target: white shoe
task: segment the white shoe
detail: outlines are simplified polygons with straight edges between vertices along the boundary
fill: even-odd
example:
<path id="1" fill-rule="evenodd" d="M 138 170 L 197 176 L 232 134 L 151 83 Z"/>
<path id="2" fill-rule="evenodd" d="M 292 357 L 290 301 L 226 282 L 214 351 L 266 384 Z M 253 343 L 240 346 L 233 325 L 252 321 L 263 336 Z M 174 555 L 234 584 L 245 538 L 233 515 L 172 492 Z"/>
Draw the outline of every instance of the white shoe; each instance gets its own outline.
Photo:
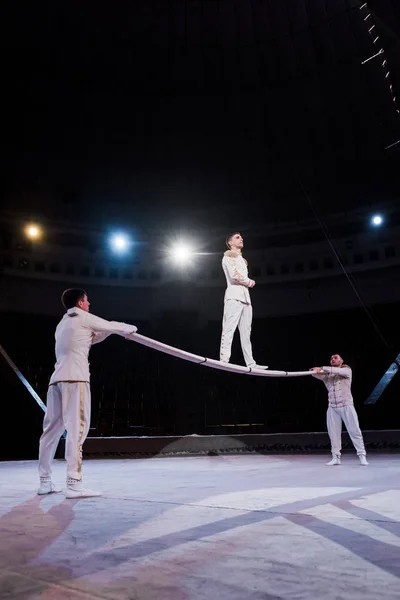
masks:
<path id="1" fill-rule="evenodd" d="M 38 495 L 45 495 L 53 493 L 57 493 L 61 492 L 61 490 L 56 488 L 56 487 L 52 482 L 50 479 L 41 479 L 40 482 L 40 486 L 37 492 Z"/>
<path id="2" fill-rule="evenodd" d="M 255 364 L 248 366 L 253 369 L 253 368 L 256 369 L 266 370 L 270 367 L 261 365 Z"/>
<path id="3" fill-rule="evenodd" d="M 80 486 L 79 489 L 75 486 L 68 486 L 65 495 L 67 499 L 86 498 L 93 497 L 100 497 L 101 493 Z"/>
<path id="4" fill-rule="evenodd" d="M 364 455 L 359 455 L 359 458 L 361 466 L 367 466 L 370 464 L 367 461 L 366 456 Z"/>
<path id="5" fill-rule="evenodd" d="M 100 497 L 101 493 L 89 489 L 83 488 L 79 489 L 79 490 L 68 487 L 66 491 L 66 496 L 65 494 L 66 499 L 88 498 L 91 497 Z"/>
<path id="6" fill-rule="evenodd" d="M 341 458 L 338 456 L 333 456 L 330 462 L 325 463 L 327 467 L 328 466 L 332 466 L 341 465 Z"/>
<path id="7" fill-rule="evenodd" d="M 101 493 L 83 487 L 82 481 L 70 479 L 67 481 L 66 498 L 68 499 L 81 498 L 96 497 L 100 497 Z"/>

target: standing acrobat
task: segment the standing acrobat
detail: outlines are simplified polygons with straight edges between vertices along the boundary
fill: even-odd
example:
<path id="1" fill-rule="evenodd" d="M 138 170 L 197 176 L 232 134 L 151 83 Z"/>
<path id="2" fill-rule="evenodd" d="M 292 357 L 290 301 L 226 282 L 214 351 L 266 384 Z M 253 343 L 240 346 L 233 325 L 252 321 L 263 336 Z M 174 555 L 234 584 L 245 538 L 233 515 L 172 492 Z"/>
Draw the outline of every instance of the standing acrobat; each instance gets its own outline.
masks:
<path id="1" fill-rule="evenodd" d="M 224 254 L 222 261 L 222 267 L 226 278 L 227 284 L 224 300 L 224 307 L 220 353 L 220 362 L 229 362 L 231 354 L 231 349 L 234 333 L 239 328 L 241 345 L 246 365 L 253 368 L 267 369 L 267 366 L 257 365 L 253 357 L 251 339 L 250 339 L 253 314 L 249 290 L 255 286 L 255 281 L 248 277 L 247 261 L 242 257 L 243 239 L 240 233 L 236 232 L 229 235 L 226 240 L 226 244 L 229 249 Z"/>

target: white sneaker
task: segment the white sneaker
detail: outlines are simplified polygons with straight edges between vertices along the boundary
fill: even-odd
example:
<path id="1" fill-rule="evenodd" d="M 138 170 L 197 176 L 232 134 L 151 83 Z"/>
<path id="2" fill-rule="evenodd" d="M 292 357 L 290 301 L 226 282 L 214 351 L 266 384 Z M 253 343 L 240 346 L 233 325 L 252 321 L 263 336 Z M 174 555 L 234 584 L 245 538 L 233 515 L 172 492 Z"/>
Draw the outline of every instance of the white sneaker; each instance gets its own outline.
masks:
<path id="1" fill-rule="evenodd" d="M 359 455 L 359 458 L 361 466 L 367 466 L 370 464 L 367 461 L 366 456 L 364 455 Z"/>
<path id="2" fill-rule="evenodd" d="M 84 498 L 93 497 L 97 497 L 101 496 L 101 493 L 83 487 L 82 481 L 77 481 L 73 483 L 67 482 L 66 497 L 67 499 Z"/>
<path id="3" fill-rule="evenodd" d="M 56 488 L 56 487 L 52 482 L 50 479 L 41 479 L 40 482 L 40 486 L 37 492 L 38 495 L 45 495 L 53 493 L 57 493 L 61 492 L 61 490 Z"/>
<path id="4" fill-rule="evenodd" d="M 267 370 L 270 367 L 261 365 L 255 364 L 254 365 L 250 365 L 250 368 L 255 369 Z"/>
<path id="5" fill-rule="evenodd" d="M 327 467 L 328 466 L 332 466 L 341 465 L 341 458 L 338 456 L 333 456 L 330 462 L 325 463 Z"/>

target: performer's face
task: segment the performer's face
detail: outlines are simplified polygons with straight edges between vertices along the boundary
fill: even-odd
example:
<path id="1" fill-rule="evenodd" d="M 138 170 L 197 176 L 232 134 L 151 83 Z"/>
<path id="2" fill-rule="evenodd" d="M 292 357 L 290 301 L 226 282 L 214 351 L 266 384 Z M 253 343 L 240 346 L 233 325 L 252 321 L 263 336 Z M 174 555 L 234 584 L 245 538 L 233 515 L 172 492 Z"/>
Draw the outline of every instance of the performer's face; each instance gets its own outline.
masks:
<path id="1" fill-rule="evenodd" d="M 78 307 L 87 312 L 89 312 L 90 303 L 89 303 L 87 295 L 85 295 L 83 299 L 78 302 Z"/>
<path id="2" fill-rule="evenodd" d="M 330 365 L 334 367 L 341 367 L 342 363 L 343 365 L 343 360 L 340 355 L 336 354 L 334 355 L 332 355 L 330 361 Z"/>
<path id="3" fill-rule="evenodd" d="M 239 232 L 233 235 L 230 241 L 230 246 L 233 248 L 243 248 L 243 239 Z"/>

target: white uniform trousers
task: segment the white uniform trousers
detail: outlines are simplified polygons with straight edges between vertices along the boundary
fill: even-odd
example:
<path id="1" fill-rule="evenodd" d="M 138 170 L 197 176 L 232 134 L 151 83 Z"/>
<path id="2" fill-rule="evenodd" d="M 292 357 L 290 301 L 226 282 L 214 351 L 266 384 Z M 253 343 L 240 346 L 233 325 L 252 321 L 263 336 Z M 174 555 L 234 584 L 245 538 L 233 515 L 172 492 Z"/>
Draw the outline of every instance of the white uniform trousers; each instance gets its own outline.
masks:
<path id="1" fill-rule="evenodd" d="M 67 463 L 67 476 L 77 480 L 82 480 L 82 446 L 88 434 L 90 423 L 91 401 L 90 384 L 85 382 L 60 382 L 49 387 L 47 397 L 47 409 L 44 419 L 43 433 L 40 439 L 39 448 L 39 477 L 51 477 L 51 466 L 60 438 L 65 430 L 67 431 L 65 455 Z"/>
<path id="2" fill-rule="evenodd" d="M 250 366 L 255 364 L 252 353 L 252 347 L 250 339 L 253 313 L 252 305 L 244 303 L 238 300 L 227 300 L 224 304 L 224 310 L 222 328 L 221 344 L 220 349 L 220 360 L 224 362 L 229 362 L 231 354 L 231 348 L 234 334 L 237 328 L 239 329 L 241 345 L 246 365 Z"/>
<path id="3" fill-rule="evenodd" d="M 353 405 L 350 405 L 339 408 L 329 407 L 327 411 L 327 426 L 331 444 L 332 454 L 337 456 L 341 455 L 342 420 L 343 421 L 355 448 L 358 456 L 366 454 L 363 438 L 359 425 L 358 417 L 355 409 Z"/>

